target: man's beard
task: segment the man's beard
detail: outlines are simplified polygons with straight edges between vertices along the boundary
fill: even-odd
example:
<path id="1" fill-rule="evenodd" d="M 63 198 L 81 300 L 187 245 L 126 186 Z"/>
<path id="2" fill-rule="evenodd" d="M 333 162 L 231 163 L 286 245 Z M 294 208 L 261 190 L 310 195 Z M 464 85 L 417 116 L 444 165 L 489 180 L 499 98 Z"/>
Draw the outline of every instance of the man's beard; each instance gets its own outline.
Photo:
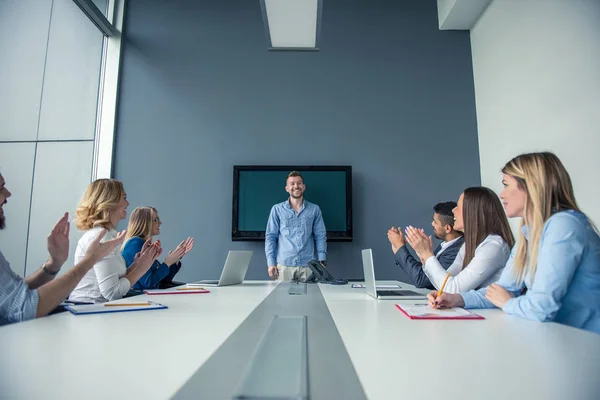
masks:
<path id="1" fill-rule="evenodd" d="M 5 218 L 3 214 L 1 217 L 0 215 L 0 230 L 3 230 L 5 227 Z"/>
<path id="2" fill-rule="evenodd" d="M 440 240 L 444 240 L 444 237 L 442 236 L 438 236 L 438 235 L 434 230 L 434 236 L 435 238 Z"/>
<path id="3" fill-rule="evenodd" d="M 295 195 L 293 191 L 291 194 L 290 192 L 290 196 L 295 199 L 299 199 L 302 198 L 303 194 L 303 192 L 299 192 L 301 193 L 299 195 Z"/>

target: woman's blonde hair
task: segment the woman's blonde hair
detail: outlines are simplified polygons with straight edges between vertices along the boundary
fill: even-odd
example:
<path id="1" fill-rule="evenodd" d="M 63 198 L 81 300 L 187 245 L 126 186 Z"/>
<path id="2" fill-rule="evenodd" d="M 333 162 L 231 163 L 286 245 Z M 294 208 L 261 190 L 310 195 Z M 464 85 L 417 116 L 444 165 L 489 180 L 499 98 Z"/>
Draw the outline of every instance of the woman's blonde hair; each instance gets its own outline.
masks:
<path id="1" fill-rule="evenodd" d="M 125 239 L 122 247 L 124 247 L 128 240 L 134 237 L 139 237 L 145 240 L 150 238 L 152 234 L 153 220 L 153 213 L 157 214 L 157 210 L 153 207 L 146 206 L 142 207 L 138 207 L 134 209 L 130 216 Z"/>
<path id="2" fill-rule="evenodd" d="M 98 179 L 91 183 L 87 188 L 85 193 L 76 210 L 76 225 L 79 230 L 87 230 L 99 226 L 109 229 L 113 228 L 110 218 L 110 213 L 120 202 L 125 193 L 122 182 L 114 179 Z"/>
<path id="3" fill-rule="evenodd" d="M 548 152 L 521 154 L 508 162 L 502 170 L 503 173 L 514 178 L 519 189 L 527 193 L 527 199 L 524 209 L 521 227 L 527 225 L 529 240 L 526 241 L 521 228 L 514 260 L 514 268 L 519 284 L 525 280 L 528 259 L 530 268 L 530 275 L 533 283 L 537 265 L 539 246 L 544 226 L 553 213 L 566 210 L 575 210 L 581 212 L 575 199 L 572 183 L 569 175 L 561 161 L 555 154 Z"/>

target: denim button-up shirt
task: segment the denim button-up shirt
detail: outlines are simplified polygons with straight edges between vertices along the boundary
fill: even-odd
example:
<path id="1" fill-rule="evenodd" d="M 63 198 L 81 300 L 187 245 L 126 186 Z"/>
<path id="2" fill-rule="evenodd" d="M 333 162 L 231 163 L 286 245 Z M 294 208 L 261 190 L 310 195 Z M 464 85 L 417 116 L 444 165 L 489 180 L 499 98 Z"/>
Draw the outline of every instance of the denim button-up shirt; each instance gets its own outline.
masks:
<path id="1" fill-rule="evenodd" d="M 290 205 L 289 200 L 272 206 L 265 233 L 265 250 L 268 266 L 274 266 L 278 264 L 285 266 L 307 266 L 308 261 L 315 259 L 315 242 L 318 261 L 325 261 L 327 256 L 326 231 L 320 208 L 316 205 L 304 200 L 301 209 L 297 213 Z"/>

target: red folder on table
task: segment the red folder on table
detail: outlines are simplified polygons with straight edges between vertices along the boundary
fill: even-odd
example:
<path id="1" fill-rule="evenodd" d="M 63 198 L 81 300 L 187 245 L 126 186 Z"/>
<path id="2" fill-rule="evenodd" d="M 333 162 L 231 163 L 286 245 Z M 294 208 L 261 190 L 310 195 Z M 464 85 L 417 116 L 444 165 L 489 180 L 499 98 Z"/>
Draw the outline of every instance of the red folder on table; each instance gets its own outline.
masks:
<path id="1" fill-rule="evenodd" d="M 450 308 L 444 309 L 432 308 L 425 304 L 400 305 L 396 303 L 396 307 L 399 310 L 409 318 L 416 320 L 431 320 L 435 319 L 450 320 L 483 320 L 484 317 L 459 307 Z"/>

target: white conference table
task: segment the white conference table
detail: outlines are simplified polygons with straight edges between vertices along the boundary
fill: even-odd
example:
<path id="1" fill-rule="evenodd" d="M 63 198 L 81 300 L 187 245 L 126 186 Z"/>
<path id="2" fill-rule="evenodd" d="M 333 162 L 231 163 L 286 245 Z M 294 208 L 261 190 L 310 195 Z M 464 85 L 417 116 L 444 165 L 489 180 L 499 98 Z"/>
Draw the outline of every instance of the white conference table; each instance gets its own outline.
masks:
<path id="1" fill-rule="evenodd" d="M 422 301 L 375 300 L 364 293 L 364 289 L 352 289 L 348 286 L 320 285 L 320 288 L 366 394 L 369 399 L 405 398 L 410 399 L 492 399 L 600 400 L 600 335 L 554 323 L 542 323 L 525 320 L 505 314 L 500 309 L 472 310 L 486 319 L 473 321 L 457 320 L 411 320 L 395 308 L 395 304 L 427 303 Z M 403 289 L 416 289 L 404 283 L 400 283 Z M 378 280 L 378 284 L 399 283 Z"/>
<path id="2" fill-rule="evenodd" d="M 366 394 L 369 399 L 413 398 L 476 399 L 600 399 L 600 335 L 556 324 L 530 322 L 506 315 L 499 310 L 477 310 L 487 319 L 482 321 L 412 321 L 393 307 L 397 301 L 371 299 L 363 290 L 345 286 L 319 285 L 328 307 Z M 167 305 L 170 309 L 141 312 L 75 316 L 69 313 L 63 313 L 32 321 L 0 327 L 0 398 L 16 399 L 167 399 L 173 396 L 277 285 L 273 282 L 248 281 L 241 285 L 211 289 L 211 294 L 199 295 L 144 296 L 125 299 L 118 302 L 137 302 L 141 299 L 150 299 Z M 402 283 L 403 288 L 412 288 Z"/>
<path id="3" fill-rule="evenodd" d="M 210 294 L 202 294 L 137 296 L 115 301 L 119 303 L 131 303 L 148 300 L 167 305 L 169 309 L 76 316 L 66 312 L 31 321 L 0 327 L 0 399 L 167 399 L 177 392 L 193 374 L 218 348 L 243 321 L 277 286 L 277 282 L 247 281 L 242 285 L 209 288 Z"/>

